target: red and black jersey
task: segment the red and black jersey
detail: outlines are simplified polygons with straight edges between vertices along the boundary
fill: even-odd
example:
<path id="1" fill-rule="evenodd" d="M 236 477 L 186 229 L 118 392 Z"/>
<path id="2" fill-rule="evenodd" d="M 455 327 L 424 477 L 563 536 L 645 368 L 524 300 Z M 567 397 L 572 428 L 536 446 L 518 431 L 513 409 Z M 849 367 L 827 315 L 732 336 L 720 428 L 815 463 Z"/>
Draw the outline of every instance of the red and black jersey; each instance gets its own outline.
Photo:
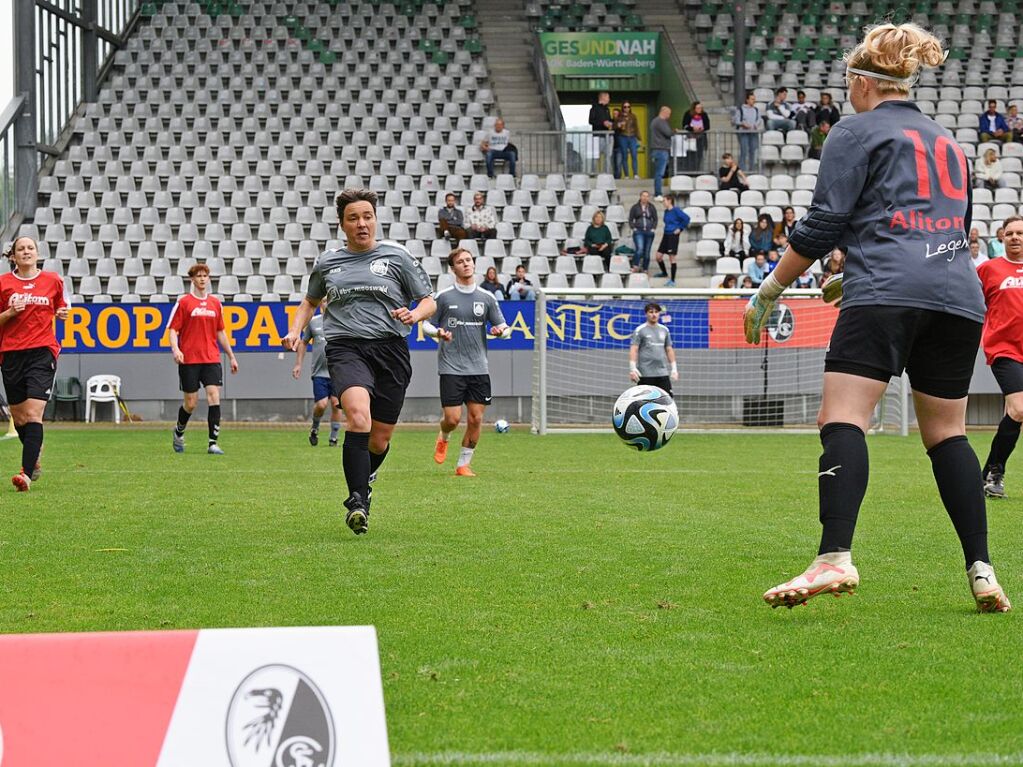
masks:
<path id="1" fill-rule="evenodd" d="M 217 338 L 218 332 L 225 329 L 222 306 L 219 300 L 211 295 L 201 299 L 191 293 L 187 293 L 179 298 L 170 316 L 168 327 L 179 333 L 178 344 L 185 360 L 184 364 L 220 363 L 221 358 Z"/>
<path id="2" fill-rule="evenodd" d="M 982 341 L 988 366 L 997 358 L 1002 357 L 1023 362 L 1023 262 L 1015 262 L 1002 257 L 983 262 L 977 269 L 981 282 L 987 309 Z"/>
<path id="3" fill-rule="evenodd" d="M 41 271 L 31 279 L 22 278 L 15 272 L 0 274 L 0 311 L 5 311 L 18 301 L 23 301 L 27 304 L 24 311 L 16 315 L 0 328 L 0 359 L 3 353 L 36 348 L 49 348 L 55 357 L 60 353 L 60 345 L 54 333 L 54 317 L 58 309 L 71 306 L 62 277 L 53 272 Z"/>

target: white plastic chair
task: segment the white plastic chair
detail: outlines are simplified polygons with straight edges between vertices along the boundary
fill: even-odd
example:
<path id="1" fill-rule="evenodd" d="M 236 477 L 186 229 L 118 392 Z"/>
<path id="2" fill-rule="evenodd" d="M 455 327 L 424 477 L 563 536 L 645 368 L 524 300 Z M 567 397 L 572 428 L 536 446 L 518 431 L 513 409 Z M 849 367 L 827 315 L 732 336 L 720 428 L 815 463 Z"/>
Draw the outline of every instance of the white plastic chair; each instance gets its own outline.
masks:
<path id="1" fill-rule="evenodd" d="M 86 385 L 86 408 L 87 422 L 95 422 L 95 415 L 93 407 L 96 403 L 113 403 L 115 423 L 120 423 L 120 411 L 117 402 L 121 384 L 120 376 L 110 375 L 96 375 L 89 378 Z"/>

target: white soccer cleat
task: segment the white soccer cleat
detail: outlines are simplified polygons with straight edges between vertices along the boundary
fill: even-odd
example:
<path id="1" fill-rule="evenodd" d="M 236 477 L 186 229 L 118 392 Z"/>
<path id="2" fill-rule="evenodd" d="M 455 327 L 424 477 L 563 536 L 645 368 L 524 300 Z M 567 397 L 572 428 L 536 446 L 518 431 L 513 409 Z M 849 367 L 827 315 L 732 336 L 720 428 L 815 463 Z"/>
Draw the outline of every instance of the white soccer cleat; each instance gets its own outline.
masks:
<path id="1" fill-rule="evenodd" d="M 857 568 L 851 563 L 851 552 L 837 552 L 818 555 L 804 573 L 789 581 L 773 588 L 764 593 L 763 598 L 771 607 L 785 606 L 791 608 L 800 604 L 804 604 L 811 598 L 824 593 L 831 593 L 837 597 L 844 593 L 853 593 L 860 583 Z"/>
<path id="2" fill-rule="evenodd" d="M 975 561 L 968 571 L 968 576 L 970 584 L 979 612 L 1008 612 L 1011 608 L 1011 604 L 1003 589 L 998 583 L 991 565 L 981 561 Z"/>

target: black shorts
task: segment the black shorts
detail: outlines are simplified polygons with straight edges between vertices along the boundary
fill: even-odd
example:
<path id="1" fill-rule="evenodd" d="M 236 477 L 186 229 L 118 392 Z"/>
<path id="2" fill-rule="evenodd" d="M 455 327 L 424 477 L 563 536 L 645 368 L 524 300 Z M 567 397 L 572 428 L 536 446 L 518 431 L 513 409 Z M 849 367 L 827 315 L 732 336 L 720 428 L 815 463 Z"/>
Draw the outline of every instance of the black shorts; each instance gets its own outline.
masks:
<path id="1" fill-rule="evenodd" d="M 45 346 L 31 349 L 5 352 L 0 366 L 8 403 L 14 405 L 20 404 L 28 399 L 48 401 L 51 395 L 55 376 L 56 360 L 51 350 Z"/>
<path id="2" fill-rule="evenodd" d="M 223 386 L 223 368 L 221 363 L 197 363 L 193 364 L 179 364 L 179 383 L 181 391 L 189 394 L 198 392 L 201 387 L 212 386 Z"/>
<path id="3" fill-rule="evenodd" d="M 679 243 L 679 235 L 665 232 L 662 235 L 661 241 L 656 250 L 657 253 L 669 255 L 677 255 Z"/>
<path id="4" fill-rule="evenodd" d="M 1002 392 L 1005 396 L 1023 391 L 1023 363 L 1016 360 L 1004 357 L 1000 357 L 995 359 L 991 365 L 992 372 L 997 381 Z"/>
<path id="5" fill-rule="evenodd" d="M 489 405 L 492 399 L 491 390 L 491 383 L 489 375 L 468 375 L 440 374 L 440 393 L 441 403 L 443 407 L 459 406 L 463 404 L 474 403 Z"/>
<path id="6" fill-rule="evenodd" d="M 672 395 L 671 380 L 669 376 L 664 376 L 662 377 L 640 377 L 640 378 L 636 385 L 646 385 L 659 387 L 665 391 L 670 395 Z"/>
<path id="7" fill-rule="evenodd" d="M 326 346 L 326 356 L 332 384 L 333 394 L 340 399 L 342 393 L 350 387 L 362 387 L 368 389 L 371 399 L 371 419 L 388 424 L 397 424 L 412 372 L 407 340 L 403 336 L 379 340 L 329 339 Z"/>
<path id="8" fill-rule="evenodd" d="M 885 381 L 906 371 L 913 389 L 924 394 L 945 399 L 960 399 L 967 396 L 982 333 L 982 323 L 960 316 L 928 309 L 880 306 L 843 307 L 835 326 L 825 358 L 825 371 L 850 374 Z"/>

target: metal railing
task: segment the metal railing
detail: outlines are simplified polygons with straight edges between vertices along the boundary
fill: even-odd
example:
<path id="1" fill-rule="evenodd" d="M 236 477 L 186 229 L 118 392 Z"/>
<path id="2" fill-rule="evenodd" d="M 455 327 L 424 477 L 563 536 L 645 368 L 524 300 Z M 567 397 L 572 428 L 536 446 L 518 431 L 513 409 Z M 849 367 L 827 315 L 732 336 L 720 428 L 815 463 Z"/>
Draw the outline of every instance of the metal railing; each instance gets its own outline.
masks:
<path id="1" fill-rule="evenodd" d="M 686 175 L 717 174 L 721 158 L 724 153 L 732 154 L 740 164 L 741 169 L 746 173 L 763 173 L 763 163 L 761 152 L 763 133 L 747 133 L 743 134 L 733 130 L 712 130 L 698 135 L 684 132 L 677 133 L 673 145 L 672 157 L 668 167 L 668 175 Z M 743 136 L 753 137 L 745 140 L 753 145 L 746 150 L 755 148 L 756 161 L 751 163 L 748 158 L 743 164 Z M 726 118 L 723 114 L 720 119 Z"/>
<path id="2" fill-rule="evenodd" d="M 612 133 L 608 132 L 555 130 L 527 132 L 518 131 L 512 136 L 518 151 L 517 169 L 521 173 L 531 173 L 541 175 L 552 173 L 570 174 L 575 173 L 595 174 L 612 172 Z"/>
<path id="3" fill-rule="evenodd" d="M 548 118 L 554 130 L 559 131 L 565 131 L 565 125 L 555 84 L 540 43 L 539 33 L 534 33 L 532 40 L 533 50 L 533 68 L 540 88 Z"/>
<path id="4" fill-rule="evenodd" d="M 15 154 L 14 127 L 16 121 L 20 114 L 24 104 L 24 97 L 18 96 L 9 103 L 0 115 L 0 180 L 0 221 L 5 223 L 11 221 L 17 210 L 17 203 L 15 179 Z"/>

